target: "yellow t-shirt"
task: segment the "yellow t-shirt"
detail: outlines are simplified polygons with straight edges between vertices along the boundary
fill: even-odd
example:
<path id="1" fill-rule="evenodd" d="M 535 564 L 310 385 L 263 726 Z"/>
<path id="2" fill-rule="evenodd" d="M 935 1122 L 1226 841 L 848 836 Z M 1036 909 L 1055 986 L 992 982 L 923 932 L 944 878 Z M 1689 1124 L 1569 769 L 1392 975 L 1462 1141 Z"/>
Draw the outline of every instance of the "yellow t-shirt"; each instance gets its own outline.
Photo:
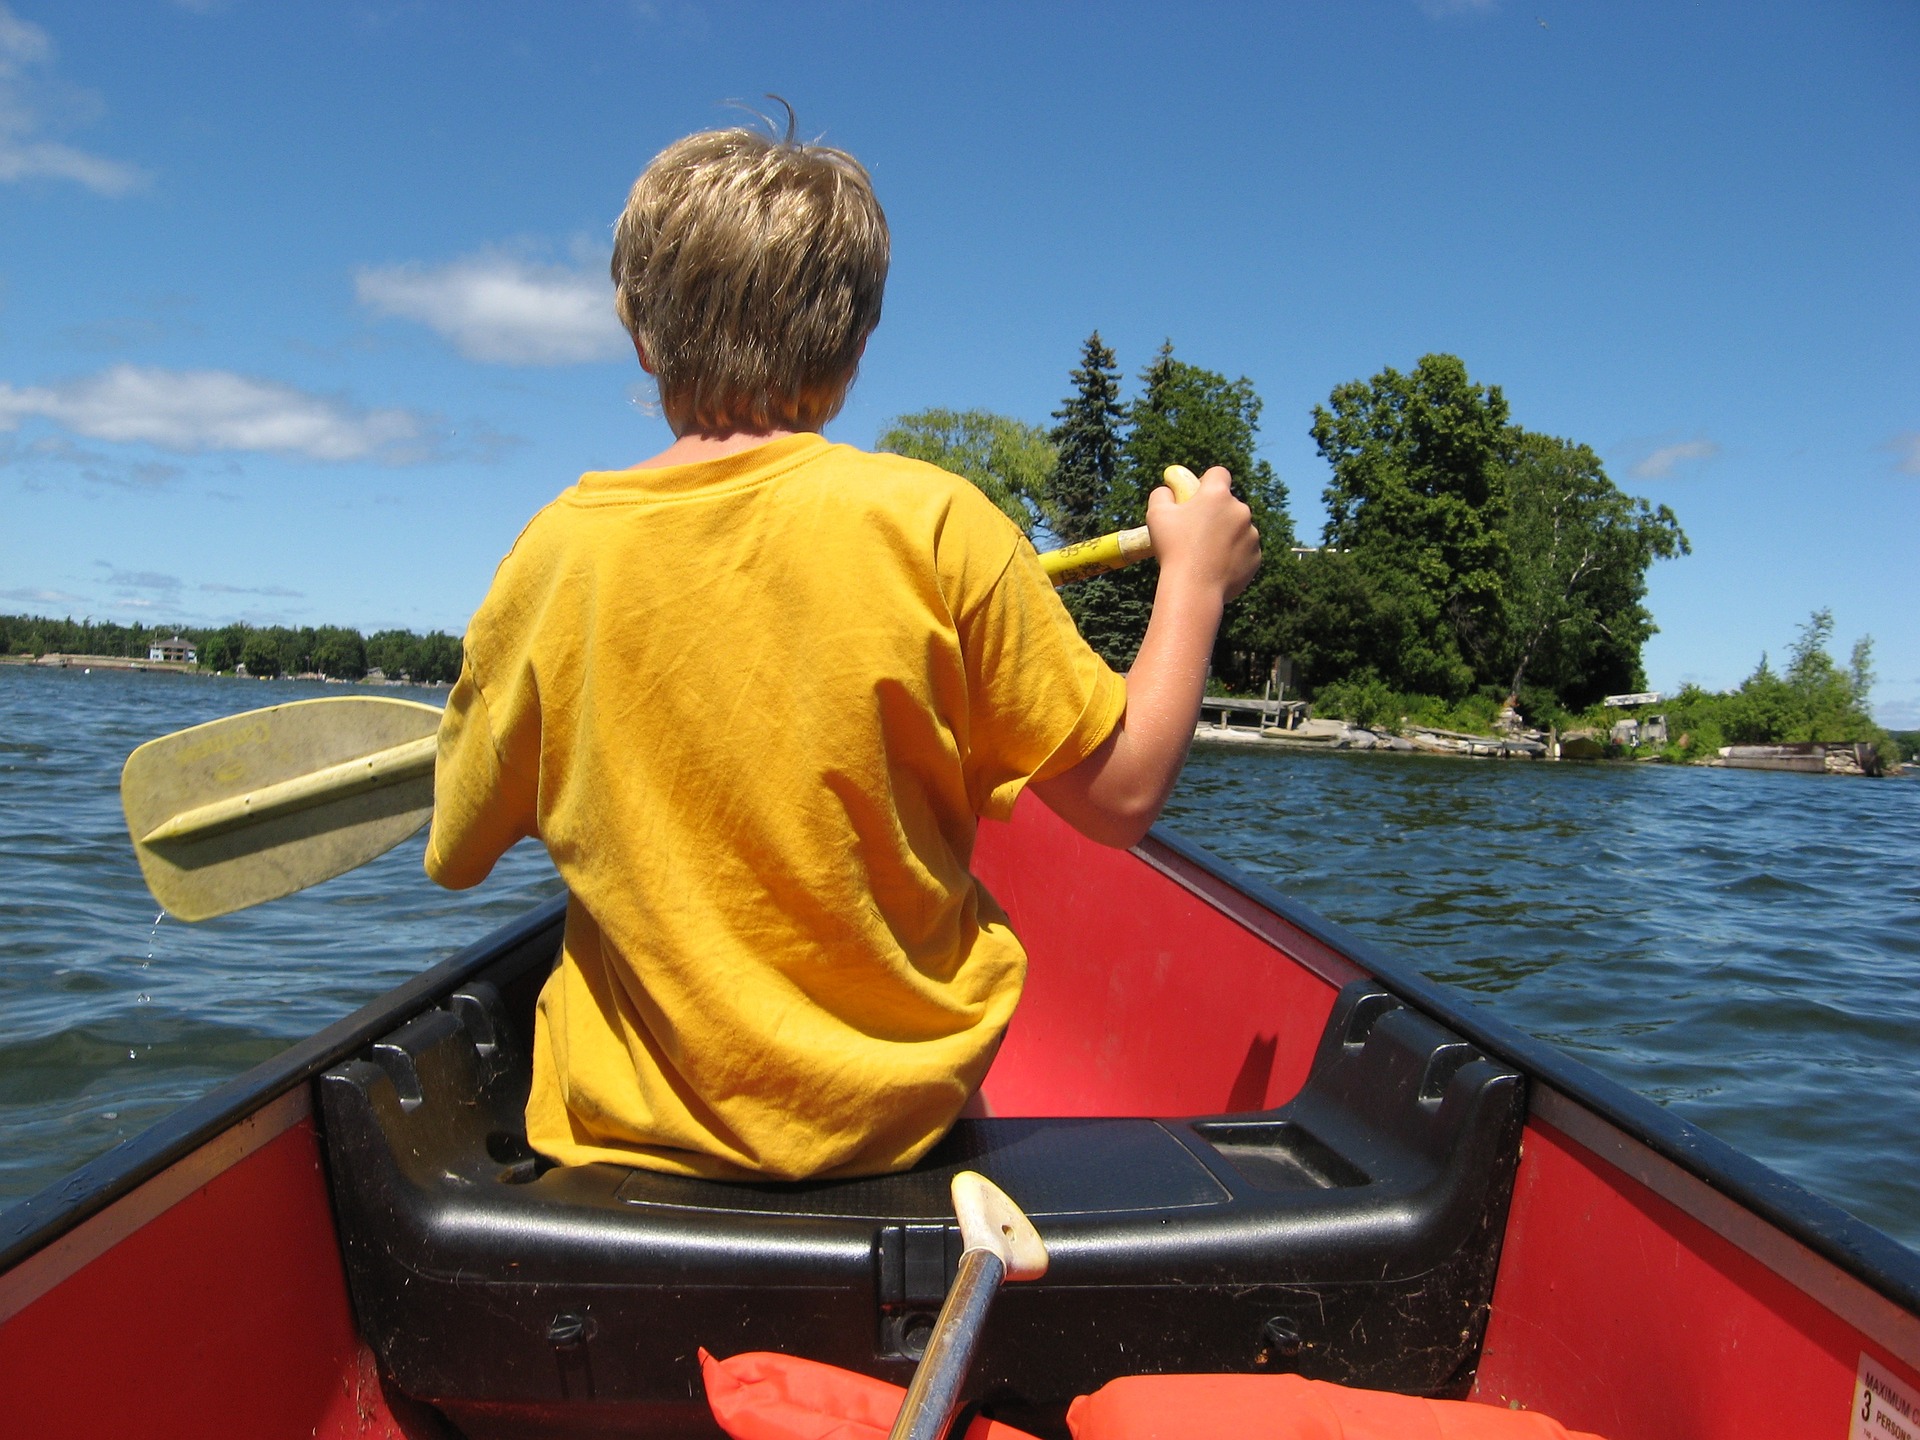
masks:
<path id="1" fill-rule="evenodd" d="M 1125 684 L 1084 644 L 1017 528 L 966 481 L 923 463 L 798 435 L 700 465 L 590 473 L 533 518 L 503 563 L 466 636 L 464 668 L 441 723 L 428 874 L 455 889 L 477 884 L 516 839 L 539 835 L 571 891 L 562 955 L 539 1000 L 527 1137 L 538 1150 L 565 1163 L 605 1161 L 714 1177 L 876 1174 L 909 1166 L 945 1132 L 989 1066 L 1022 988 L 1026 958 L 1003 913 L 968 870 L 978 816 L 1005 818 L 1026 782 L 1069 769 L 1103 743 L 1124 713 Z"/>

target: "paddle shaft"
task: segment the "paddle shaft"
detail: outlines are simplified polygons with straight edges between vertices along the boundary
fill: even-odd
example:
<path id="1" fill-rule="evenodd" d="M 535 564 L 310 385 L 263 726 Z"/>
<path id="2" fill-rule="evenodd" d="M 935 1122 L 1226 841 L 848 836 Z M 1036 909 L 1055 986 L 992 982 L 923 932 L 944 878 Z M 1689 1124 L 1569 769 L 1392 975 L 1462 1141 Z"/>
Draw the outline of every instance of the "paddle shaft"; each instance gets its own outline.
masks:
<path id="1" fill-rule="evenodd" d="M 1007 1271 L 999 1256 L 987 1250 L 969 1250 L 962 1256 L 955 1281 L 939 1313 L 928 1347 L 916 1370 L 888 1440 L 945 1440 L 990 1307 Z"/>
<path id="2" fill-rule="evenodd" d="M 142 838 L 146 844 L 209 838 L 246 825 L 312 808 L 357 791 L 372 790 L 433 774 L 437 738 L 427 736 L 238 795 L 201 805 L 174 815 Z"/>

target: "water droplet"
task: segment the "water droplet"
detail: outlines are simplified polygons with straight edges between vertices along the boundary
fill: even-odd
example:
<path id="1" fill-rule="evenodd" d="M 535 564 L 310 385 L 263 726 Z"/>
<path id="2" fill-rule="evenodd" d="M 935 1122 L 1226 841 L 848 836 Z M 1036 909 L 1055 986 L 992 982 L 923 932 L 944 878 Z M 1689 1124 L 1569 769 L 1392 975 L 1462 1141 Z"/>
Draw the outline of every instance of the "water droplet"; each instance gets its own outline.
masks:
<path id="1" fill-rule="evenodd" d="M 146 1004 L 151 1003 L 151 996 L 145 992 L 138 994 L 136 1003 L 141 1004 Z"/>

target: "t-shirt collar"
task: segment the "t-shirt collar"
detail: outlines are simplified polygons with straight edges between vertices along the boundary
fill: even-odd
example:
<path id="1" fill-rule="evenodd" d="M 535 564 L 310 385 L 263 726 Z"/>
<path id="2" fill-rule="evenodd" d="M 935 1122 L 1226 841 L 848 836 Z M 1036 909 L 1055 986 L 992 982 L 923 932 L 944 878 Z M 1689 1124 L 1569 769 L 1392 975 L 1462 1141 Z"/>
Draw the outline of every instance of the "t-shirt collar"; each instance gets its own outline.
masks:
<path id="1" fill-rule="evenodd" d="M 675 466 L 585 472 L 580 478 L 579 491 L 585 497 L 614 497 L 684 495 L 756 483 L 804 462 L 831 444 L 820 434 L 808 432 L 790 435 L 719 458 Z"/>

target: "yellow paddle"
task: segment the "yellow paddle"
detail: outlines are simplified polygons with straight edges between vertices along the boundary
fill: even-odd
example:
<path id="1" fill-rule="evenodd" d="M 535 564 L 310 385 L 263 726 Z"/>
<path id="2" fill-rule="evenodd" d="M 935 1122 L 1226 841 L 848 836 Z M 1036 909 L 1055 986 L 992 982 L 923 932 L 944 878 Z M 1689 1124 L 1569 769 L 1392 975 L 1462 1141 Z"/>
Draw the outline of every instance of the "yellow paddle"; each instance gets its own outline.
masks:
<path id="1" fill-rule="evenodd" d="M 1147 526 L 1142 525 L 1043 553 L 1040 557 L 1042 567 L 1056 587 L 1131 565 L 1155 555 Z M 1185 502 L 1198 489 L 1198 480 L 1185 466 L 1168 466 L 1162 477 L 1178 501 Z"/>
<path id="2" fill-rule="evenodd" d="M 414 834 L 432 815 L 435 735 L 442 711 L 433 706 L 392 697 L 346 696 L 287 703 L 221 719 L 148 742 L 132 752 L 122 772 L 121 796 L 130 834 L 149 890 L 168 913 L 187 921 L 209 919 L 296 892 L 365 864 Z M 1048 552 L 1040 558 L 1055 586 L 1134 563 L 1154 553 L 1145 526 Z M 1164 476 L 1178 499 L 1187 500 L 1199 483 L 1186 468 L 1174 466 Z"/>

